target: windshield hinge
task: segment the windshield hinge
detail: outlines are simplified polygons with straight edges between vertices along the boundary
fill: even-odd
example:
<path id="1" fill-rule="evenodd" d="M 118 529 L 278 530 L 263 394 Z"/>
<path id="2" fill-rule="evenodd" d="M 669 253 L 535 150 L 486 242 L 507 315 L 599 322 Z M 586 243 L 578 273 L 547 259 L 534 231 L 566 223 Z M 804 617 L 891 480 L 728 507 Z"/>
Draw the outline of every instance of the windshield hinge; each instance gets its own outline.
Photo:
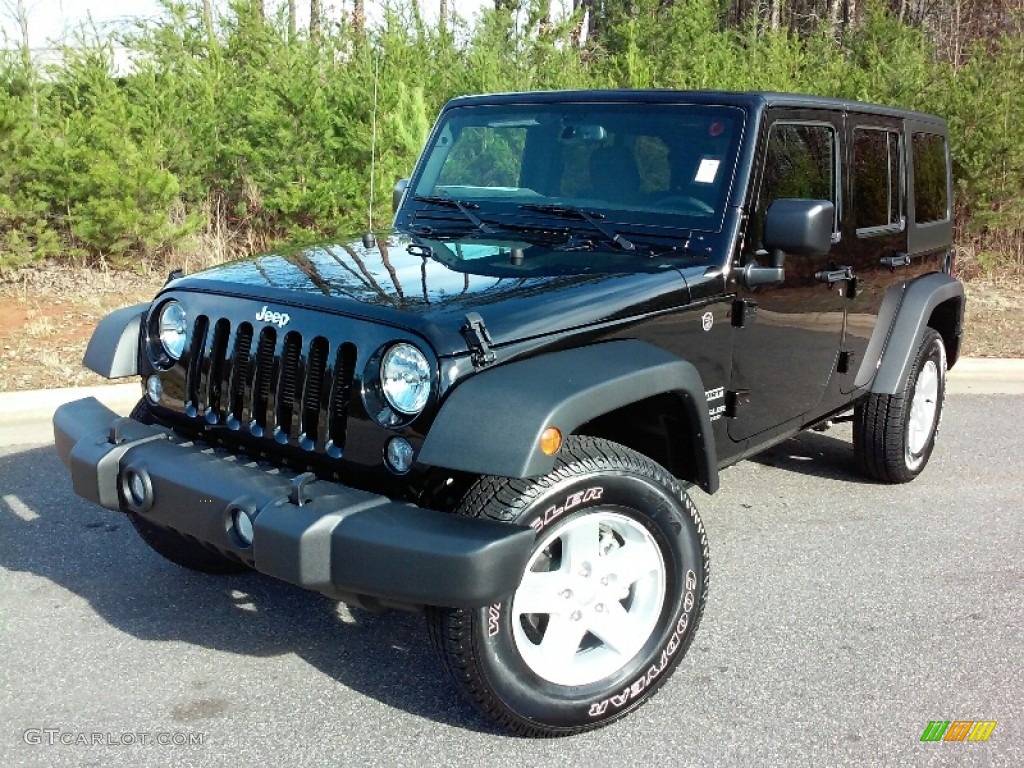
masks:
<path id="1" fill-rule="evenodd" d="M 470 312 L 465 315 L 466 324 L 461 327 L 460 332 L 465 340 L 471 355 L 471 359 L 475 368 L 481 368 L 495 361 L 497 355 L 489 348 L 492 341 L 481 316 L 475 312 Z"/>
<path id="2" fill-rule="evenodd" d="M 731 316 L 731 323 L 733 327 L 739 328 L 743 328 L 754 321 L 758 308 L 758 304 L 753 301 L 738 298 L 733 300 Z"/>

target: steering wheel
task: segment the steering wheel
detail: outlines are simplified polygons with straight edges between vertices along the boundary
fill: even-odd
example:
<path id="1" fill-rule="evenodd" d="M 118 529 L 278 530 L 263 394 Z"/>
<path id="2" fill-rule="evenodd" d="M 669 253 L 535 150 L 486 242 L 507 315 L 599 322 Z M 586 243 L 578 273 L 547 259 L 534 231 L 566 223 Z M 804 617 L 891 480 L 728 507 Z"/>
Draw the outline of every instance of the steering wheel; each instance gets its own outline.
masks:
<path id="1" fill-rule="evenodd" d="M 657 207 L 670 207 L 674 204 L 682 204 L 704 214 L 714 214 L 715 210 L 712 206 L 696 197 L 681 194 L 679 195 L 670 195 L 655 200 L 653 204 Z"/>

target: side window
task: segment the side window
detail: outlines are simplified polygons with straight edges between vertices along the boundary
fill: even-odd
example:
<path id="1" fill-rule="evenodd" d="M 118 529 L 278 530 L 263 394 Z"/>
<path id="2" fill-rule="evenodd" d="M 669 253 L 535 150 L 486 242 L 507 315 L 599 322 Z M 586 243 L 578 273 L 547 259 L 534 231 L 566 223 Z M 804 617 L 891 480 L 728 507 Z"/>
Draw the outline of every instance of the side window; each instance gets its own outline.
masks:
<path id="1" fill-rule="evenodd" d="M 862 237 L 902 228 L 904 222 L 903 211 L 902 154 L 899 132 L 892 130 L 869 128 L 856 128 L 853 133 L 853 202 L 857 234 Z"/>
<path id="2" fill-rule="evenodd" d="M 947 187 L 946 146 L 943 136 L 925 133 L 914 133 L 912 137 L 914 170 L 915 219 L 918 224 L 948 220 L 949 211 Z"/>
<path id="3" fill-rule="evenodd" d="M 776 122 L 770 127 L 760 191 L 755 214 L 756 240 L 760 240 L 766 211 L 775 199 L 792 198 L 829 200 L 836 205 L 838 215 L 836 170 L 837 166 L 837 145 L 835 129 L 831 125 Z"/>

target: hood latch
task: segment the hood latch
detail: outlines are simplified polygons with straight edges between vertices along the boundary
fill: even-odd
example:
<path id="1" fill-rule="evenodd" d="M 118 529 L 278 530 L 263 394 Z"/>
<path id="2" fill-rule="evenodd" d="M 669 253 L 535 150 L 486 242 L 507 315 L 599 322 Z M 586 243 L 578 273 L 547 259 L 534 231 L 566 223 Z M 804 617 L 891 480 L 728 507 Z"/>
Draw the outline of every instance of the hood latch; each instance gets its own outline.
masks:
<path id="1" fill-rule="evenodd" d="M 490 347 L 492 341 L 481 316 L 475 312 L 470 312 L 465 315 L 466 323 L 461 327 L 460 332 L 464 339 L 471 354 L 471 360 L 475 368 L 480 368 L 495 362 L 496 356 Z"/>

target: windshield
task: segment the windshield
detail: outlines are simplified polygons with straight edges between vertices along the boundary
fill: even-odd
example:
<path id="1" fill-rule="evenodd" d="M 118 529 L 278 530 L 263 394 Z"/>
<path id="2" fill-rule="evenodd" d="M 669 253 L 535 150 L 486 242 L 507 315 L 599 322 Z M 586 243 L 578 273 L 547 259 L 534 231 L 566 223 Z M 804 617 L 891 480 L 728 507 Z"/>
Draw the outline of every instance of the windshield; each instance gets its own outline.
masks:
<path id="1" fill-rule="evenodd" d="M 587 215 L 593 214 L 617 233 L 632 226 L 717 231 L 722 225 L 744 115 L 738 108 L 694 105 L 624 103 L 620 104 L 564 104 L 469 106 L 448 110 L 426 153 L 412 193 L 420 205 L 444 203 L 436 198 L 456 199 L 482 219 L 504 224 L 541 219 L 561 219 L 559 226 L 587 226 Z M 445 217 L 459 216 L 449 204 Z"/>

